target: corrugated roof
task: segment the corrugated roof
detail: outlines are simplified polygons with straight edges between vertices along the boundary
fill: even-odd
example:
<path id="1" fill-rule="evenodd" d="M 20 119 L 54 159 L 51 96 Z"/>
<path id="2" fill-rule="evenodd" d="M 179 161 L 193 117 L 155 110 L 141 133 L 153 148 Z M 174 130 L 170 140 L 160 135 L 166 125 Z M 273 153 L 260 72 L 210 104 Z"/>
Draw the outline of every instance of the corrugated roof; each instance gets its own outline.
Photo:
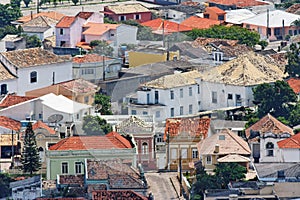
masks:
<path id="1" fill-rule="evenodd" d="M 176 73 L 171 75 L 167 75 L 157 79 L 151 81 L 144 84 L 141 86 L 153 88 L 158 88 L 163 89 L 172 88 L 190 85 L 197 84 L 196 80 L 194 79 L 202 77 L 201 76 L 201 74 L 196 70 L 192 71 L 183 73 Z"/>
<path id="2" fill-rule="evenodd" d="M 192 16 L 188 18 L 181 22 L 181 25 L 184 25 L 193 28 L 202 29 L 206 29 L 212 27 L 210 26 L 219 25 L 220 23 L 220 21 L 211 19 L 196 17 L 198 16 Z"/>
<path id="3" fill-rule="evenodd" d="M 8 60 L 17 67 L 19 68 L 23 68 L 42 65 L 43 65 L 66 62 L 70 61 L 70 56 L 59 56 L 50 51 L 45 50 L 41 48 L 32 48 L 28 49 L 25 49 L 6 52 L 0 53 Z"/>
<path id="4" fill-rule="evenodd" d="M 209 137 L 203 140 L 198 143 L 198 149 L 200 154 L 209 155 L 217 154 L 220 155 L 234 154 L 245 155 L 250 155 L 251 151 L 249 147 L 247 142 L 245 141 L 240 137 L 228 129 L 224 129 L 217 133 L 216 133 Z M 218 145 L 219 147 L 219 152 L 215 152 L 215 146 Z"/>
<path id="5" fill-rule="evenodd" d="M 97 149 L 101 150 L 102 149 L 127 149 L 132 148 L 132 147 L 129 141 L 117 133 L 116 132 L 112 132 L 108 134 L 103 136 L 75 136 L 63 139 L 54 145 L 49 148 L 49 150 L 59 150 L 57 151 L 66 150 L 82 150 Z"/>
<path id="6" fill-rule="evenodd" d="M 286 76 L 282 70 L 277 66 L 275 61 L 271 58 L 253 52 L 249 52 L 241 55 L 236 58 L 208 71 L 203 73 L 203 80 L 211 82 L 217 82 L 234 85 L 247 86 L 258 85 L 258 84 L 274 82 L 278 80 L 282 80 Z"/>
<path id="7" fill-rule="evenodd" d="M 111 24 L 95 23 L 90 22 L 86 24 L 82 27 L 88 28 L 81 34 L 86 35 L 93 35 L 100 36 L 107 32 L 107 31 L 111 30 L 115 30 L 121 24 Z"/>
<path id="8" fill-rule="evenodd" d="M 277 143 L 279 148 L 293 148 L 300 149 L 300 135 L 299 133 L 295 135 L 294 135 L 289 138 L 282 140 L 278 142 Z"/>
<path id="9" fill-rule="evenodd" d="M 57 23 L 56 28 L 68 28 L 72 25 L 76 18 L 77 17 L 71 16 L 65 16 Z"/>
<path id="10" fill-rule="evenodd" d="M 150 12 L 150 10 L 142 5 L 137 3 L 135 4 L 121 4 L 109 5 L 105 7 L 105 10 L 108 9 L 116 14 L 124 14 L 137 13 L 146 12 Z"/>
<path id="11" fill-rule="evenodd" d="M 21 123 L 18 121 L 12 119 L 5 116 L 0 116 L 0 126 L 2 127 L 16 131 L 19 131 L 21 127 Z"/>

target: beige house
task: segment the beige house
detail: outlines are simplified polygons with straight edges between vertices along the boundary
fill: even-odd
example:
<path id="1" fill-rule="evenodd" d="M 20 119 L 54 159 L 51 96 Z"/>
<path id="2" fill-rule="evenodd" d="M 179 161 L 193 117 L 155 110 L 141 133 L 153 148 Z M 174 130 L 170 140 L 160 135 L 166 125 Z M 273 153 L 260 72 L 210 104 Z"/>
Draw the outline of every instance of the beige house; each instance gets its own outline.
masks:
<path id="1" fill-rule="evenodd" d="M 212 135 L 212 136 L 205 139 L 199 142 L 197 146 L 198 147 L 198 151 L 200 155 L 200 160 L 202 160 L 202 164 L 207 172 L 211 172 L 215 169 L 215 165 L 221 162 L 236 162 L 246 167 L 248 167 L 250 160 L 249 158 L 251 153 L 250 149 L 246 141 L 245 141 L 240 137 L 228 129 L 224 129 L 219 132 Z"/>

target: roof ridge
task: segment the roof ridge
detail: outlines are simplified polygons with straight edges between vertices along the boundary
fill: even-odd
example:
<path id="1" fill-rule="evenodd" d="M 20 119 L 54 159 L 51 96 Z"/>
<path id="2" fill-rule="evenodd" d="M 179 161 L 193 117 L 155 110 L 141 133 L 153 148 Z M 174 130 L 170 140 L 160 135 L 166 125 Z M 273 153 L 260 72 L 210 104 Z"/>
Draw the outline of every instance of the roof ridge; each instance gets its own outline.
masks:
<path id="1" fill-rule="evenodd" d="M 239 140 L 238 142 L 239 139 L 243 141 L 244 141 L 240 136 L 238 136 L 228 129 L 226 129 L 227 131 L 228 134 L 229 132 L 230 137 L 236 141 L 244 150 L 250 153 L 251 153 L 251 149 L 250 151 L 245 148 L 240 142 Z M 246 144 L 248 145 L 249 144 L 245 141 Z"/>

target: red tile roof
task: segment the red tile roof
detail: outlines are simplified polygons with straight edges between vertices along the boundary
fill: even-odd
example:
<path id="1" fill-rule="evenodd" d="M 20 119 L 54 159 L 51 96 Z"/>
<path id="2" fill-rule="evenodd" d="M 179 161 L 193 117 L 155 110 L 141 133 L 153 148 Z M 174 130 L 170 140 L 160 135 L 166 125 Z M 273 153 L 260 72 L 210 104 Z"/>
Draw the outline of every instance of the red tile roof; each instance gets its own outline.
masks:
<path id="1" fill-rule="evenodd" d="M 117 27 L 121 25 L 119 24 L 111 24 L 95 23 L 90 22 L 84 25 L 85 28 L 88 28 L 81 34 L 86 35 L 93 35 L 100 36 L 111 30 L 116 30 Z"/>
<path id="2" fill-rule="evenodd" d="M 38 121 L 32 125 L 32 129 L 34 130 L 39 129 L 46 129 L 50 134 L 54 134 L 56 133 L 55 130 L 54 130 L 47 125 L 41 121 Z"/>
<path id="3" fill-rule="evenodd" d="M 299 133 L 295 135 L 294 135 L 289 138 L 282 140 L 278 142 L 277 143 L 279 148 L 295 148 L 300 149 L 300 135 Z"/>
<path id="4" fill-rule="evenodd" d="M 193 137 L 202 137 L 203 139 L 207 137 L 210 125 L 210 119 L 208 118 L 175 118 L 173 119 L 167 119 L 166 124 L 164 136 L 164 140 L 168 139 L 167 138 L 167 136 L 168 132 L 170 137 L 175 137 L 181 134 L 186 133 L 190 136 Z"/>
<path id="5" fill-rule="evenodd" d="M 21 127 L 21 123 L 18 121 L 12 119 L 5 116 L 0 116 L 0 126 L 2 127 L 6 127 L 4 128 L 10 129 L 15 131 L 19 131 Z"/>
<path id="6" fill-rule="evenodd" d="M 166 34 L 176 32 L 184 32 L 192 30 L 192 28 L 173 22 L 166 20 L 164 20 L 160 18 L 152 20 L 143 23 L 140 25 L 150 27 L 153 31 L 154 32 L 158 34 L 162 34 L 163 32 Z"/>
<path id="7" fill-rule="evenodd" d="M 291 78 L 287 80 L 287 82 L 289 85 L 297 95 L 298 94 L 300 93 L 300 79 L 298 78 Z"/>
<path id="8" fill-rule="evenodd" d="M 86 54 L 88 55 L 81 56 L 77 56 L 73 57 L 73 63 L 90 63 L 99 62 L 103 62 L 103 56 L 96 54 Z M 107 60 L 111 60 L 111 58 L 107 57 L 104 56 L 104 60 L 106 61 Z"/>
<path id="9" fill-rule="evenodd" d="M 221 24 L 220 23 L 220 21 L 211 19 L 196 17 L 198 16 L 192 16 L 188 18 L 181 22 L 181 25 L 184 25 L 191 28 L 204 29 L 210 28 L 212 26 Z"/>
<path id="10" fill-rule="evenodd" d="M 57 23 L 56 28 L 68 28 L 72 25 L 76 18 L 77 17 L 71 16 L 65 16 Z"/>
<path id="11" fill-rule="evenodd" d="M 91 16 L 92 16 L 94 12 L 80 12 L 75 16 L 78 17 L 88 20 L 87 19 Z"/>
<path id="12" fill-rule="evenodd" d="M 96 92 L 98 90 L 98 86 L 90 82 L 83 79 L 76 79 L 72 80 L 59 83 L 56 84 L 70 91 L 77 93 L 85 93 Z"/>
<path id="13" fill-rule="evenodd" d="M 40 16 L 48 17 L 50 18 L 58 21 L 62 19 L 65 15 L 57 12 L 51 11 L 49 12 L 41 12 L 37 14 L 29 15 L 24 16 L 19 18 L 17 21 L 23 23 L 30 21 L 30 20 Z"/>
<path id="14" fill-rule="evenodd" d="M 223 10 L 219 8 L 214 6 L 215 7 L 207 7 L 206 9 L 206 13 L 208 11 L 212 11 L 217 14 L 225 14 L 227 13 Z"/>
<path id="15" fill-rule="evenodd" d="M 239 8 L 246 7 L 255 6 L 264 5 L 268 5 L 268 3 L 260 1 L 252 0 L 209 0 L 208 3 L 214 3 L 222 5 L 235 5 Z"/>
<path id="16" fill-rule="evenodd" d="M 260 134 L 271 132 L 271 133 L 280 135 L 284 133 L 288 133 L 294 136 L 293 129 L 285 125 L 278 120 L 276 118 L 269 114 L 268 114 L 262 118 L 257 122 L 248 128 L 246 130 L 246 137 L 249 138 L 250 136 L 250 131 L 259 131 Z"/>
<path id="17" fill-rule="evenodd" d="M 75 136 L 63 139 L 54 145 L 49 148 L 49 150 L 77 150 L 98 149 L 120 149 L 124 149 L 132 148 L 130 142 L 116 132 L 112 132 L 104 136 Z"/>
<path id="18" fill-rule="evenodd" d="M 4 108 L 7 107 L 21 103 L 35 98 L 35 97 L 18 96 L 14 94 L 9 94 L 5 96 L 0 103 L 0 107 Z"/>

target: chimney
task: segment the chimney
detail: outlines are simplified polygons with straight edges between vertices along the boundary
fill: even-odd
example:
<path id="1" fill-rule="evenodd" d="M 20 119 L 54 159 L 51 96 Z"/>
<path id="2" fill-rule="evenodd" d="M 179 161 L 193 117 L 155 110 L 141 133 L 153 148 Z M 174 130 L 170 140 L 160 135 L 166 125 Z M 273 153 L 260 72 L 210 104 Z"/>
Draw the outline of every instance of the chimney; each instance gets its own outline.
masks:
<path id="1" fill-rule="evenodd" d="M 219 153 L 219 145 L 217 144 L 216 143 L 214 153 Z"/>

